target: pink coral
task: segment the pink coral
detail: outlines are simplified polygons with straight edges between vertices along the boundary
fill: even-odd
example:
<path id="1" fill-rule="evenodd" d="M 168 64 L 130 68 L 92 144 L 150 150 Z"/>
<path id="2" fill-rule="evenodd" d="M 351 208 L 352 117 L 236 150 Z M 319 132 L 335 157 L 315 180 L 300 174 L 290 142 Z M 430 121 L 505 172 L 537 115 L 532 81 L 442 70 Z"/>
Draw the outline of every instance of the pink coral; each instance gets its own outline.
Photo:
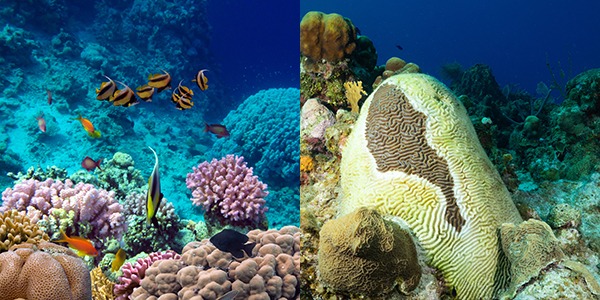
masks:
<path id="1" fill-rule="evenodd" d="M 132 295 L 132 299 L 150 299 L 168 295 L 176 299 L 196 299 L 215 300 L 232 290 L 238 291 L 235 299 L 299 299 L 300 249 L 300 229 L 291 225 L 278 230 L 271 230 L 265 231 L 255 230 L 248 232 L 249 242 L 257 243 L 252 252 L 252 257 L 245 257 L 241 259 L 234 259 L 231 254 L 217 249 L 207 240 L 190 243 L 184 247 L 181 258 L 175 261 L 154 263 L 146 272 L 147 276 L 142 280 L 141 287 L 135 290 Z"/>
<path id="2" fill-rule="evenodd" d="M 114 198 L 114 193 L 101 189 L 96 189 L 93 185 L 84 183 L 74 184 L 71 180 L 61 181 L 50 179 L 42 182 L 32 179 L 17 184 L 12 188 L 7 188 L 2 194 L 3 201 L 0 212 L 14 209 L 27 212 L 27 216 L 35 223 L 41 220 L 47 220 L 54 211 L 58 209 L 74 213 L 73 223 L 77 227 L 88 224 L 91 226 L 91 232 L 87 232 L 86 236 L 97 241 L 111 236 L 119 238 L 126 228 L 126 224 L 121 213 L 122 207 Z M 82 235 L 78 228 L 70 228 L 71 233 Z"/>
<path id="3" fill-rule="evenodd" d="M 122 268 L 123 275 L 119 277 L 118 282 L 114 287 L 113 291 L 118 300 L 123 300 L 128 298 L 136 287 L 139 287 L 143 278 L 145 277 L 146 271 L 154 262 L 163 260 L 174 259 L 178 259 L 182 256 L 171 250 L 166 250 L 168 251 L 151 253 L 148 257 L 138 259 L 135 263 L 126 263 Z"/>
<path id="4" fill-rule="evenodd" d="M 193 168 L 194 172 L 187 175 L 186 182 L 188 188 L 192 190 L 192 202 L 196 205 L 200 205 L 204 208 L 207 219 L 215 219 L 224 224 L 230 224 L 236 226 L 256 226 L 264 220 L 264 214 L 267 210 L 264 198 L 268 195 L 266 191 L 267 185 L 261 182 L 258 177 L 253 175 L 253 168 L 248 168 L 242 156 L 228 155 L 220 160 L 214 159 L 210 162 L 204 162 Z"/>

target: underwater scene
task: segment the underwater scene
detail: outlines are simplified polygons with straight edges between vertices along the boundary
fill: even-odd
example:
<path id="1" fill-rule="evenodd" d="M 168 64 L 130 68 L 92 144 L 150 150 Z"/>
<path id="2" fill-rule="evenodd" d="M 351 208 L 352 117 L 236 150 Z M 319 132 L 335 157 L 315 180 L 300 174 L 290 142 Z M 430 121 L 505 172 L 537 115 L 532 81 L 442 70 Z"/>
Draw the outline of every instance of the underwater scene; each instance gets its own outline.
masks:
<path id="1" fill-rule="evenodd" d="M 298 45 L 299 6 L 297 2 L 216 0 L 208 1 L 176 0 L 75 1 L 57 0 L 25 1 L 2 1 L 0 43 L 0 185 L 2 193 L 0 211 L 0 300 L 9 299 L 300 299 L 299 158 L 299 86 Z"/>
<path id="2" fill-rule="evenodd" d="M 308 0 L 300 2 L 300 147 L 301 299 L 600 299 L 600 56 L 598 4 L 580 1 L 488 1 L 478 2 L 409 1 Z"/>

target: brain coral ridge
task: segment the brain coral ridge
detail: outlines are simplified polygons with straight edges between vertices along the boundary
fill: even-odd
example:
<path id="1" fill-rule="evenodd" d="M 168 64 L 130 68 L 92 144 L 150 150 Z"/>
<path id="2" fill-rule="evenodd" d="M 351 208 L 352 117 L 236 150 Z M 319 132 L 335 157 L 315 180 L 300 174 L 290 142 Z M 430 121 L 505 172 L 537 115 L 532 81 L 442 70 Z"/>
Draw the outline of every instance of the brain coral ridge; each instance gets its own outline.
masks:
<path id="1" fill-rule="evenodd" d="M 420 74 L 400 74 L 391 77 L 382 83 L 366 100 L 353 130 L 342 153 L 340 182 L 343 194 L 338 211 L 342 215 L 349 213 L 359 207 L 371 207 L 386 215 L 394 215 L 405 221 L 413 232 L 424 249 L 431 265 L 441 270 L 448 285 L 455 288 L 459 299 L 490 299 L 508 284 L 508 261 L 501 251 L 498 239 L 498 231 L 501 223 L 520 223 L 522 220 L 499 175 L 482 148 L 465 109 L 448 88 L 431 76 Z"/>
<path id="2" fill-rule="evenodd" d="M 241 259 L 234 259 L 230 253 L 218 250 L 207 240 L 190 243 L 184 248 L 180 259 L 158 261 L 146 270 L 146 275 L 141 282 L 141 288 L 136 289 L 132 295 L 132 299 L 149 299 L 153 297 L 159 297 L 167 299 L 194 299 L 215 300 L 232 290 L 239 291 L 234 299 L 252 299 L 256 300 L 265 299 L 299 299 L 300 249 L 300 229 L 292 226 L 286 226 L 279 230 L 270 230 L 266 231 L 254 230 L 248 232 L 249 242 L 256 242 L 251 258 L 247 256 Z"/>

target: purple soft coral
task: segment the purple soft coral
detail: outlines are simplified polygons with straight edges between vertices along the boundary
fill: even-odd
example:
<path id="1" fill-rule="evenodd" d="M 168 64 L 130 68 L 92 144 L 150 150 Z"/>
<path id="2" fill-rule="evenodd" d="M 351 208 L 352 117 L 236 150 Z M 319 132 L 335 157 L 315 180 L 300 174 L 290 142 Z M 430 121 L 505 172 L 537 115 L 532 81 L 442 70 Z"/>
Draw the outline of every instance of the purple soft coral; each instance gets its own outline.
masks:
<path id="1" fill-rule="evenodd" d="M 88 223 L 92 230 L 85 236 L 96 241 L 100 241 L 107 237 L 114 237 L 119 238 L 126 228 L 126 224 L 121 213 L 122 207 L 114 198 L 114 193 L 101 189 L 96 189 L 93 185 L 82 183 L 75 184 L 68 179 L 64 182 L 51 179 L 42 182 L 31 179 L 17 184 L 12 188 L 7 188 L 2 194 L 3 201 L 0 212 L 14 209 L 27 212 L 28 217 L 34 222 L 41 220 L 48 220 L 49 216 L 57 209 L 61 209 L 67 212 L 73 212 L 73 224 L 77 227 Z M 72 228 L 72 233 L 82 236 L 82 232 L 78 232 L 78 228 Z"/>
<path id="2" fill-rule="evenodd" d="M 242 156 L 228 155 L 220 160 L 214 159 L 210 162 L 204 162 L 193 168 L 194 172 L 187 175 L 186 182 L 188 188 L 192 190 L 192 203 L 203 206 L 207 219 L 217 219 L 223 224 L 230 224 L 236 226 L 259 226 L 265 218 L 264 214 L 267 210 L 264 198 L 268 195 L 266 191 L 267 185 L 261 182 L 253 173 L 252 168 L 248 168 Z"/>

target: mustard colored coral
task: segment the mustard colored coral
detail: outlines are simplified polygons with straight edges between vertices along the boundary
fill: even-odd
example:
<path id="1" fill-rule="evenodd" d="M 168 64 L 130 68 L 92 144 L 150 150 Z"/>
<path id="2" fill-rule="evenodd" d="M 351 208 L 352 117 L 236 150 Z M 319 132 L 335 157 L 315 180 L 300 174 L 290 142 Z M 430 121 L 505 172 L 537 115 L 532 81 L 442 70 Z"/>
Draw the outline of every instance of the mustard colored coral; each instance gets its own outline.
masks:
<path id="1" fill-rule="evenodd" d="M 400 284 L 400 289 L 405 292 L 411 291 L 418 285 L 421 274 L 421 268 L 419 264 L 415 245 L 409 233 L 398 225 L 383 219 L 377 211 L 370 209 L 360 208 L 352 213 L 334 220 L 327 221 L 323 226 L 320 232 L 318 267 L 321 278 L 327 285 L 337 291 L 342 291 L 355 294 L 374 295 L 387 293 L 394 287 L 397 280 Z"/>
<path id="2" fill-rule="evenodd" d="M 347 100 L 351 106 L 351 111 L 358 113 L 359 111 L 359 106 L 358 102 L 359 102 L 363 95 L 367 95 L 362 86 L 362 81 L 354 82 L 356 81 L 349 81 L 344 83 L 345 95 Z"/>
<path id="3" fill-rule="evenodd" d="M 113 291 L 115 284 L 109 280 L 105 274 L 102 271 L 100 267 L 96 267 L 90 272 L 92 292 L 92 299 L 97 300 L 114 300 L 115 298 Z"/>
<path id="4" fill-rule="evenodd" d="M 0 252 L 7 251 L 11 246 L 25 242 L 32 243 L 37 243 L 43 240 L 49 240 L 49 237 L 35 224 L 31 222 L 29 218 L 25 214 L 25 212 L 19 212 L 16 210 L 10 210 L 0 214 Z"/>
<path id="5" fill-rule="evenodd" d="M 303 172 L 309 172 L 313 170 L 315 164 L 314 160 L 311 156 L 307 155 L 301 155 L 300 158 L 300 171 Z"/>
<path id="6" fill-rule="evenodd" d="M 315 61 L 323 59 L 332 62 L 338 61 L 352 53 L 356 46 L 356 30 L 351 21 L 338 14 L 325 14 L 321 12 L 311 11 L 306 14 L 301 21 L 300 28 L 300 48 L 301 54 Z"/>
<path id="7" fill-rule="evenodd" d="M 339 209 L 341 215 L 347 214 L 360 207 L 374 208 L 384 215 L 398 216 L 407 223 L 424 249 L 431 265 L 441 270 L 447 285 L 455 289 L 458 299 L 490 299 L 508 284 L 508 263 L 501 250 L 498 240 L 498 229 L 502 223 L 518 223 L 522 220 L 495 168 L 487 157 L 464 108 L 448 88 L 431 76 L 420 74 L 409 73 L 392 76 L 381 84 L 368 98 L 363 105 L 360 115 L 342 153 L 340 182 L 342 193 Z"/>

